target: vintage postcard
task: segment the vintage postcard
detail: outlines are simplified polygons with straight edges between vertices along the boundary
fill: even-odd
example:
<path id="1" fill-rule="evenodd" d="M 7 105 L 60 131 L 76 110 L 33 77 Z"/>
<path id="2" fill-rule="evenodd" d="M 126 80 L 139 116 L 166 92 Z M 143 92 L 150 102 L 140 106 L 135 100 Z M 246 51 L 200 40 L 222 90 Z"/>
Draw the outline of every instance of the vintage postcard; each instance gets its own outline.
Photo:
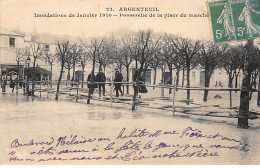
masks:
<path id="1" fill-rule="evenodd" d="M 0 135 L 0 165 L 207 165 L 260 165 L 260 45 L 260 0 L 103 0 L 0 0 Z"/>

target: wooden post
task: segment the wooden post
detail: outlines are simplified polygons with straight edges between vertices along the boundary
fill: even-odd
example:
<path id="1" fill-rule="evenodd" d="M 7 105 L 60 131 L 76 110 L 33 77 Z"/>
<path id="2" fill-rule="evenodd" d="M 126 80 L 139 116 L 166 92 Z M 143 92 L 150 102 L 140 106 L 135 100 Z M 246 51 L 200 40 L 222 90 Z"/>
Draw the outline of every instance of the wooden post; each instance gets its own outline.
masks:
<path id="1" fill-rule="evenodd" d="M 132 111 L 135 110 L 136 106 L 135 108 L 136 103 L 135 105 L 136 101 L 137 93 L 137 88 L 136 84 L 133 84 L 134 90 L 133 100 L 132 105 Z"/>
<path id="2" fill-rule="evenodd" d="M 26 87 L 27 89 L 26 85 L 26 81 L 24 79 L 22 86 L 24 92 L 24 96 L 26 93 Z M 24 88 L 23 86 L 24 84 Z"/>
<path id="3" fill-rule="evenodd" d="M 89 89 L 87 101 L 87 104 L 90 104 L 90 100 L 91 96 L 92 86 L 90 86 Z"/>
<path id="4" fill-rule="evenodd" d="M 42 93 L 41 86 L 41 81 L 40 84 L 40 98 L 41 96 L 41 91 Z"/>
<path id="5" fill-rule="evenodd" d="M 164 97 L 164 88 L 162 87 L 164 87 L 162 83 L 161 88 L 161 97 Z"/>
<path id="6" fill-rule="evenodd" d="M 249 67 L 249 58 L 252 54 L 254 49 L 253 39 L 251 39 L 247 41 L 247 43 L 244 48 L 247 51 L 245 55 L 244 64 L 243 79 L 241 91 L 240 98 L 240 105 L 239 109 L 238 122 L 237 126 L 240 128 L 248 128 L 249 107 L 249 92 L 251 87 L 250 85 L 251 75 L 251 71 Z"/>
<path id="7" fill-rule="evenodd" d="M 78 95 L 79 91 L 79 83 L 77 83 L 77 93 L 76 102 L 78 102 L 78 97 L 79 93 Z"/>
<path id="8" fill-rule="evenodd" d="M 232 107 L 232 91 L 230 89 L 230 107 Z"/>
<path id="9" fill-rule="evenodd" d="M 111 80 L 110 93 L 110 105 L 112 108 L 113 95 L 113 80 Z"/>
<path id="10" fill-rule="evenodd" d="M 48 93 L 50 89 L 49 90 L 49 85 L 48 83 L 46 91 L 47 95 L 47 99 L 48 97 Z"/>
<path id="11" fill-rule="evenodd" d="M 175 107 L 175 103 L 176 91 L 176 77 L 174 77 L 174 84 L 173 97 L 173 104 L 172 111 L 173 109 L 173 114 L 174 116 L 176 111 Z"/>
<path id="12" fill-rule="evenodd" d="M 260 73 L 259 71 L 259 75 L 258 86 L 258 93 L 257 102 L 257 106 L 260 106 Z"/>
<path id="13" fill-rule="evenodd" d="M 17 78 L 16 83 L 16 94 L 18 94 L 19 81 Z M 19 67 L 18 66 L 18 68 L 19 68 Z"/>

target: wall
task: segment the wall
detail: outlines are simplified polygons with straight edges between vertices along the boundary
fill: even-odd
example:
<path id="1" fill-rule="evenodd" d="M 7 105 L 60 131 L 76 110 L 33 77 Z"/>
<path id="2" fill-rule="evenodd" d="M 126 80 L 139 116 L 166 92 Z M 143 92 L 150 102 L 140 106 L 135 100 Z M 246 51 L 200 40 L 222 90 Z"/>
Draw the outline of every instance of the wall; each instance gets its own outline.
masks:
<path id="1" fill-rule="evenodd" d="M 0 63 L 5 64 L 16 64 L 16 49 L 20 48 L 24 48 L 24 37 L 19 36 L 5 35 L 0 35 Z M 10 37 L 13 38 L 15 38 L 15 47 L 10 47 L 9 45 L 9 41 Z"/>

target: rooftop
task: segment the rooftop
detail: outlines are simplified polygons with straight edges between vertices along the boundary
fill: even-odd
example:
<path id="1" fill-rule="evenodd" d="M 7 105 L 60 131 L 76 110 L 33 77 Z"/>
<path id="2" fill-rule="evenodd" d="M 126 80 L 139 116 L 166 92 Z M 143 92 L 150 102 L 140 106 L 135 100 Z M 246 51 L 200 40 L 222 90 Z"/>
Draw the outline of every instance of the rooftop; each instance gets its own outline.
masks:
<path id="1" fill-rule="evenodd" d="M 5 35 L 18 36 L 24 37 L 24 35 L 20 33 L 17 33 L 13 31 L 11 31 L 7 29 L 0 27 L 0 35 Z"/>

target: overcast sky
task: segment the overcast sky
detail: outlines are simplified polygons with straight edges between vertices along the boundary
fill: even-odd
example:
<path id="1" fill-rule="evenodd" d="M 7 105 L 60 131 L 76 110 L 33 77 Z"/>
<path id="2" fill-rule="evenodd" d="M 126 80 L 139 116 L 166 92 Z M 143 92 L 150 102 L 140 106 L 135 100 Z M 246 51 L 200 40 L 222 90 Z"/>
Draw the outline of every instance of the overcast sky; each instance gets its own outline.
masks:
<path id="1" fill-rule="evenodd" d="M 79 13 L 85 14 L 94 13 L 106 13 L 106 7 L 112 7 L 114 10 L 113 14 L 119 15 L 119 7 L 157 7 L 161 11 L 153 13 L 168 14 L 179 14 L 183 13 L 190 14 L 198 14 L 207 13 L 206 0 L 0 0 L 0 26 L 12 30 L 18 26 L 22 32 L 35 32 L 42 33 L 46 32 L 60 35 L 65 34 L 79 36 L 83 35 L 88 36 L 101 36 L 109 32 L 114 32 L 128 30 L 135 30 L 152 28 L 156 32 L 164 32 L 176 34 L 196 39 L 206 39 L 211 40 L 210 24 L 207 17 L 201 18 L 166 18 L 120 18 L 118 17 L 108 18 L 46 18 L 34 17 L 34 13 L 40 14 L 49 13 L 67 14 L 72 13 L 76 14 Z M 151 12 L 120 12 L 123 13 L 144 13 L 148 14 Z"/>

